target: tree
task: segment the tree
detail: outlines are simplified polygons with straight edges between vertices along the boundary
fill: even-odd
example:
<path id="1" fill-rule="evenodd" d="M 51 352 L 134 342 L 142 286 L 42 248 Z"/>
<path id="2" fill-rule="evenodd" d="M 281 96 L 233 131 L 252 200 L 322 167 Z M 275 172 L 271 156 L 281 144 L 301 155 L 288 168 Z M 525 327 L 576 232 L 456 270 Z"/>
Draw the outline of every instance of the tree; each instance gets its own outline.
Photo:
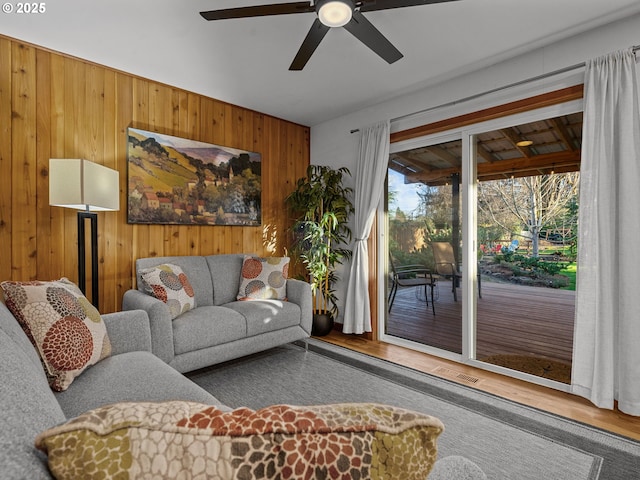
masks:
<path id="1" fill-rule="evenodd" d="M 528 230 L 531 236 L 532 244 L 532 256 L 538 256 L 540 232 L 547 226 L 553 224 L 566 215 L 571 204 L 576 202 L 579 182 L 579 172 L 573 172 L 562 174 L 551 174 L 483 182 L 479 184 L 478 193 L 478 208 L 484 214 L 489 216 L 492 222 L 502 227 L 508 231 L 512 231 L 513 226 L 509 224 L 509 219 L 517 220 L 522 228 Z"/>
<path id="2" fill-rule="evenodd" d="M 451 228 L 452 223 L 452 213 L 453 199 L 451 186 L 432 186 L 424 185 L 417 193 L 420 199 L 420 205 L 421 215 L 429 218 L 437 229 Z"/>
<path id="3" fill-rule="evenodd" d="M 390 188 L 387 191 L 387 207 L 389 212 L 391 212 L 393 206 L 397 206 L 398 192 Z"/>

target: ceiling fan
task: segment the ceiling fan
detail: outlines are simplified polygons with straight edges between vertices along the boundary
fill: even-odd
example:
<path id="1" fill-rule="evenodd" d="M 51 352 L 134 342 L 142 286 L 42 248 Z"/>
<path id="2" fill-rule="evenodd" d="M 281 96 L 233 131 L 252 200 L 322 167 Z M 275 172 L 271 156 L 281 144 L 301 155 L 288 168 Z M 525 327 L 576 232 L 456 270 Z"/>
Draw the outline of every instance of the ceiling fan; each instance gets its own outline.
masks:
<path id="1" fill-rule="evenodd" d="M 252 6 L 200 12 L 206 20 L 216 20 L 315 12 L 317 16 L 288 70 L 302 70 L 330 28 L 344 27 L 359 40 L 390 64 L 403 57 L 402 53 L 361 14 L 367 12 L 422 5 L 449 2 L 458 0 L 317 0 L 309 1 Z"/>

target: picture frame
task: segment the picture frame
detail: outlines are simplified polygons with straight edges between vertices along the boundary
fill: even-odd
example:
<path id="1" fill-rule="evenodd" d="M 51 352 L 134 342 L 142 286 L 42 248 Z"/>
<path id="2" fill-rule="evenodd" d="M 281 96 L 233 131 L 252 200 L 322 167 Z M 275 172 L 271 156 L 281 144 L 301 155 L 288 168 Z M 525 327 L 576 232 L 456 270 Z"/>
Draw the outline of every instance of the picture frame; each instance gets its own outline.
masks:
<path id="1" fill-rule="evenodd" d="M 261 154 L 179 137 L 128 127 L 127 132 L 127 208 L 128 224 L 214 225 L 261 226 Z"/>

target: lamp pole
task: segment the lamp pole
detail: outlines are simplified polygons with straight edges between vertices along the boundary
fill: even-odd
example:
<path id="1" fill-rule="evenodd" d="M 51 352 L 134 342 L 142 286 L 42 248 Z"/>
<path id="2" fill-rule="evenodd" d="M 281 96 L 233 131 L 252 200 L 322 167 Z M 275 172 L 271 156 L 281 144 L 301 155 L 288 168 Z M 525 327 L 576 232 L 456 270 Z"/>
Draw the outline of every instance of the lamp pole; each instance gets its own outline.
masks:
<path id="1" fill-rule="evenodd" d="M 98 254 L 97 231 L 97 214 L 90 212 L 88 207 L 86 211 L 78 211 L 77 215 L 78 229 L 78 271 L 79 285 L 82 292 L 86 295 L 86 258 L 85 235 L 85 227 L 86 219 L 90 219 L 90 231 L 91 237 L 90 241 L 91 253 L 91 283 L 92 289 L 91 300 L 93 305 L 98 309 L 99 303 L 98 272 Z"/>

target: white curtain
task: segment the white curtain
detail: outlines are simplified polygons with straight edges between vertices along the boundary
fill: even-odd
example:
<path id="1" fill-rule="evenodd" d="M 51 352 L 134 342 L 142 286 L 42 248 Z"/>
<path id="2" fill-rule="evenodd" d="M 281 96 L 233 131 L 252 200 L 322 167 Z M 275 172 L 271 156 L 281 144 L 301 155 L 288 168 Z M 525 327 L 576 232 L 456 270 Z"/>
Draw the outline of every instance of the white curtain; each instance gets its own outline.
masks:
<path id="1" fill-rule="evenodd" d="M 572 374 L 573 392 L 587 398 L 598 407 L 612 409 L 616 399 L 620 410 L 632 415 L 640 415 L 640 108 L 635 57 L 630 49 L 591 60 L 586 64 L 579 221 L 577 295 Z"/>
<path id="2" fill-rule="evenodd" d="M 390 133 L 390 121 L 385 121 L 369 127 L 362 129 L 359 147 L 359 154 L 355 177 L 354 226 L 355 241 L 347 290 L 344 314 L 343 332 L 359 334 L 371 331 L 371 319 L 368 290 L 369 282 L 369 272 L 368 265 L 369 257 L 367 243 L 379 201 L 383 193 L 389 153 Z"/>

